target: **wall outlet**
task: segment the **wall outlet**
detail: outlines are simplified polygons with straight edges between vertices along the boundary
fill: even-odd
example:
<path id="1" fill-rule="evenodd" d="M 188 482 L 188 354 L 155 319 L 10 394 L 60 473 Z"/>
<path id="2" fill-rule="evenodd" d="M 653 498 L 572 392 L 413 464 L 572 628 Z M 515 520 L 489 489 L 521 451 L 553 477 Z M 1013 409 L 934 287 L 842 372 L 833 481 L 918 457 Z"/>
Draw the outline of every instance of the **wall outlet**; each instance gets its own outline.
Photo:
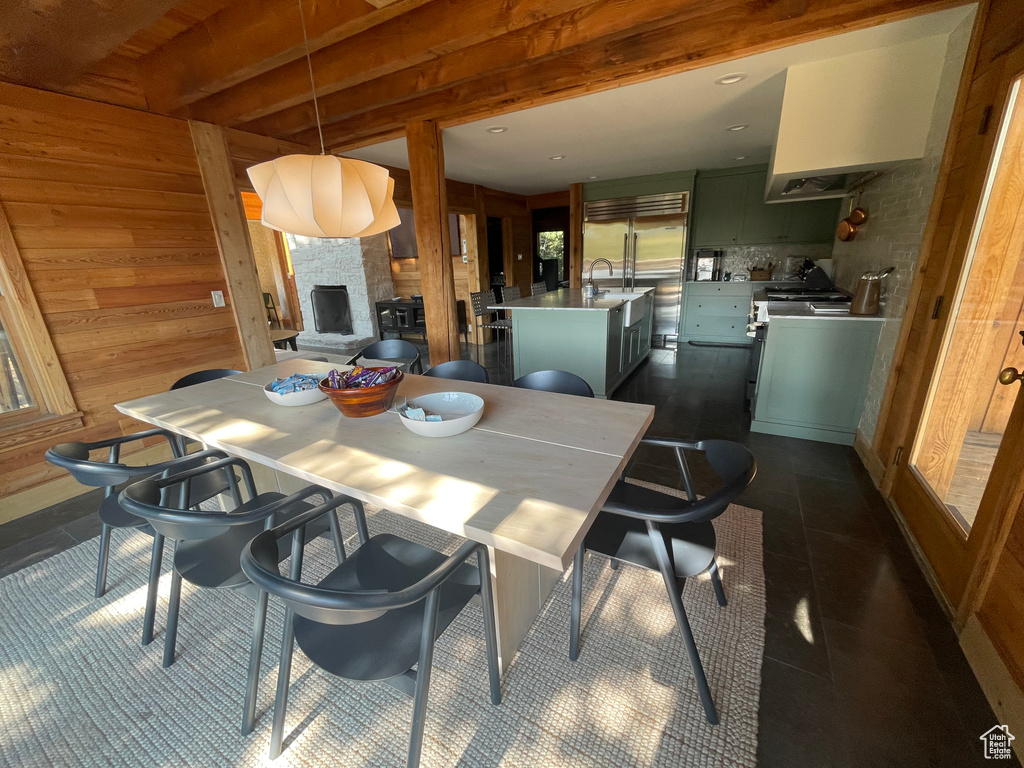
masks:
<path id="1" fill-rule="evenodd" d="M 212 298 L 214 307 L 225 307 L 226 305 L 223 291 L 211 291 Z"/>
<path id="2" fill-rule="evenodd" d="M 517 259 L 518 261 L 522 261 L 523 259 L 523 254 L 519 253 L 518 255 L 517 253 Z"/>
<path id="3" fill-rule="evenodd" d="M 462 259 L 463 263 L 468 263 L 468 255 L 464 253 L 462 256 Z"/>

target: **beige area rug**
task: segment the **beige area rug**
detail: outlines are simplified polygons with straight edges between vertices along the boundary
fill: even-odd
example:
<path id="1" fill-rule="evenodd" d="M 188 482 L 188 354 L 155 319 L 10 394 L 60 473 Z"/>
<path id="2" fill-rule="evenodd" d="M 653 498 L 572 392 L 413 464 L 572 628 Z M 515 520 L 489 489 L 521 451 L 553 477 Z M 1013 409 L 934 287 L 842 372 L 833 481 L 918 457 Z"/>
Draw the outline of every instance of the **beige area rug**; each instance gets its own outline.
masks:
<path id="1" fill-rule="evenodd" d="M 284 610 L 272 600 L 259 699 L 259 721 L 253 735 L 240 737 L 240 713 L 254 603 L 243 595 L 184 588 L 176 664 L 166 670 L 160 666 L 169 575 L 164 575 L 155 642 L 145 649 L 139 645 L 150 539 L 135 532 L 115 532 L 107 596 L 96 601 L 91 594 L 98 538 L 0 580 L 0 766 L 404 766 L 412 711 L 412 700 L 383 683 L 351 684 L 315 668 L 296 649 L 286 729 L 287 751 L 273 763 L 266 756 Z M 502 706 L 489 704 L 480 608 L 472 603 L 441 639 L 436 647 L 422 766 L 672 766 L 754 766 L 765 609 L 761 512 L 734 506 L 716 521 L 723 580 L 731 603 L 720 610 L 708 580 L 687 582 L 683 597 L 722 722 L 717 728 L 707 725 L 659 574 L 628 566 L 613 572 L 604 558 L 590 557 L 585 567 L 582 647 L 578 663 L 568 661 L 570 581 L 568 572 L 556 588 L 504 678 Z M 377 511 L 369 518 L 370 533 L 392 531 L 451 552 L 459 540 L 390 513 Z M 334 567 L 331 543 L 318 538 L 307 556 L 306 576 Z"/>

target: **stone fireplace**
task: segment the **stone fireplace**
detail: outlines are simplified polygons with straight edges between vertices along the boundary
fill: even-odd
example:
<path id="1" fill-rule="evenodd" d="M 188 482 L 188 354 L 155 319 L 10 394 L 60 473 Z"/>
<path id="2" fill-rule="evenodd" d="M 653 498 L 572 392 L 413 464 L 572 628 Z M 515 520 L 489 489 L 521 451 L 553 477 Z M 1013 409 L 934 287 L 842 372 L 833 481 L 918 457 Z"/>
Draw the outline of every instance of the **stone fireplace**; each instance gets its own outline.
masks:
<path id="1" fill-rule="evenodd" d="M 348 350 L 370 343 L 380 337 L 374 303 L 393 297 L 388 243 L 386 233 L 361 239 L 355 238 L 334 239 L 305 237 L 288 234 L 287 238 L 304 327 L 298 338 L 298 343 L 310 346 Z M 345 287 L 351 318 L 351 333 L 343 333 L 335 330 L 318 332 L 312 297 L 315 288 Z"/>

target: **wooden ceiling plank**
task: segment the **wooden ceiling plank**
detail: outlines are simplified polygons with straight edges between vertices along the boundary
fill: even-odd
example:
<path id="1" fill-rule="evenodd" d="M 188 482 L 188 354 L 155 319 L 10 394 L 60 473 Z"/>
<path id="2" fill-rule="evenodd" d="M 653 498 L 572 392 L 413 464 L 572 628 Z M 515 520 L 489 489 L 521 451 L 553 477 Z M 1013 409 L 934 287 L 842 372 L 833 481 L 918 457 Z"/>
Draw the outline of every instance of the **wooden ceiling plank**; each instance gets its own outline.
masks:
<path id="1" fill-rule="evenodd" d="M 179 0 L 121 0 L 115 4 L 98 0 L 77 0 L 73 2 L 40 3 L 18 2 L 0 2 L 0 79 L 39 88 L 55 88 L 71 84 L 135 33 L 155 23 L 176 4 Z"/>
<path id="2" fill-rule="evenodd" d="M 320 51 L 311 56 L 319 96 L 406 68 L 589 4 L 595 0 L 508 0 L 498 3 L 493 0 L 434 0 Z M 188 112 L 191 118 L 222 125 L 235 126 L 304 102 L 310 95 L 309 72 L 305 61 L 297 60 L 192 104 Z M 381 12 L 402 7 L 396 4 Z"/>
<path id="3" fill-rule="evenodd" d="M 140 60 L 139 64 L 148 97 L 155 111 L 169 113 L 200 99 L 303 57 L 304 49 L 297 0 L 265 0 L 257 6 L 244 2 L 234 2 L 184 32 Z M 303 4 L 311 51 L 316 51 L 362 32 L 423 4 L 427 0 L 404 0 L 379 11 L 363 0 L 319 0 Z M 307 71 L 304 90 L 309 90 Z"/>
<path id="4" fill-rule="evenodd" d="M 342 151 L 398 137 L 407 123 L 433 118 L 446 127 L 691 70 L 832 35 L 881 24 L 964 4 L 963 0 L 854 0 L 838 5 L 825 0 L 808 0 L 803 14 L 783 16 L 772 4 L 749 3 L 744 0 L 718 0 L 703 5 L 698 16 L 688 15 L 687 20 L 618 40 L 580 47 L 562 55 L 537 63 L 532 62 L 496 75 L 488 73 L 466 83 L 375 110 L 324 127 L 324 139 L 331 151 Z M 304 132 L 290 138 L 300 141 L 309 140 Z"/>
<path id="5" fill-rule="evenodd" d="M 407 99 L 412 93 L 421 96 L 468 81 L 485 72 L 490 76 L 530 61 L 536 62 L 598 40 L 608 41 L 637 34 L 670 23 L 675 23 L 703 12 L 692 0 L 661 0 L 638 4 L 630 0 L 600 0 L 591 4 L 429 61 L 319 98 L 319 106 L 324 123 L 334 122 Z M 246 131 L 284 137 L 316 126 L 312 100 L 239 127 Z M 785 2 L 771 7 L 784 10 Z M 629 25 L 623 24 L 623 19 L 628 17 Z M 309 142 L 309 134 L 302 137 Z"/>

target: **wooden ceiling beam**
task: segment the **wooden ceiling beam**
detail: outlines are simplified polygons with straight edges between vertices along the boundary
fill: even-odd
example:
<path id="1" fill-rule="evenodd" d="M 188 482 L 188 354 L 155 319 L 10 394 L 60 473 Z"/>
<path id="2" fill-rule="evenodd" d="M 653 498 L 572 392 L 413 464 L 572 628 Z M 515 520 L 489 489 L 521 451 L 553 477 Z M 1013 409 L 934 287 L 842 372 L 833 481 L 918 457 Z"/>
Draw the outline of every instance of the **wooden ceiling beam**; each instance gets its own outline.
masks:
<path id="1" fill-rule="evenodd" d="M 964 0 L 851 0 L 838 5 L 828 0 L 805 0 L 803 12 L 788 17 L 775 3 L 751 3 L 746 0 L 713 0 L 680 22 L 627 38 L 580 47 L 568 53 L 536 63 L 532 62 L 496 75 L 488 72 L 469 82 L 364 113 L 325 127 L 324 139 L 331 151 L 342 151 L 398 137 L 408 122 L 432 119 L 447 127 L 691 70 L 779 48 L 965 4 Z M 304 132 L 291 137 L 297 141 L 309 141 Z"/>
<path id="2" fill-rule="evenodd" d="M 429 61 L 319 98 L 321 116 L 325 124 L 342 120 L 372 109 L 388 106 L 409 98 L 413 93 L 419 97 L 468 81 L 485 72 L 490 76 L 530 61 L 536 62 L 598 40 L 608 42 L 689 18 L 703 11 L 693 0 L 652 0 L 639 4 L 631 0 L 599 0 L 588 5 Z M 315 114 L 311 100 L 305 103 L 238 127 L 244 130 L 268 135 L 287 136 L 315 126 Z M 791 13 L 792 2 L 782 2 L 771 6 L 783 14 Z"/>
<path id="3" fill-rule="evenodd" d="M 429 60 L 586 5 L 595 0 L 433 0 L 315 53 L 312 62 L 319 97 Z M 223 125 L 236 126 L 302 103 L 310 98 L 309 72 L 305 61 L 293 61 L 260 76 L 231 87 L 190 105 L 188 113 L 191 118 Z"/>
<path id="4" fill-rule="evenodd" d="M 154 111 L 169 113 L 207 96 L 304 57 L 305 52 L 297 0 L 263 0 L 258 4 L 242 1 L 228 4 L 225 8 L 196 24 L 139 60 L 139 65 L 148 97 Z M 330 46 L 421 5 L 428 0 L 401 0 L 380 11 L 364 0 L 308 0 L 303 4 L 311 52 Z M 309 89 L 307 72 L 305 90 Z"/>
<path id="5" fill-rule="evenodd" d="M 155 23 L 180 0 L 119 0 L 115 2 L 100 0 L 67 0 L 63 2 L 28 2 L 15 0 L 0 4 L 0 80 L 45 89 L 54 89 L 70 85 L 94 65 L 107 57 L 120 45 L 140 30 Z"/>

